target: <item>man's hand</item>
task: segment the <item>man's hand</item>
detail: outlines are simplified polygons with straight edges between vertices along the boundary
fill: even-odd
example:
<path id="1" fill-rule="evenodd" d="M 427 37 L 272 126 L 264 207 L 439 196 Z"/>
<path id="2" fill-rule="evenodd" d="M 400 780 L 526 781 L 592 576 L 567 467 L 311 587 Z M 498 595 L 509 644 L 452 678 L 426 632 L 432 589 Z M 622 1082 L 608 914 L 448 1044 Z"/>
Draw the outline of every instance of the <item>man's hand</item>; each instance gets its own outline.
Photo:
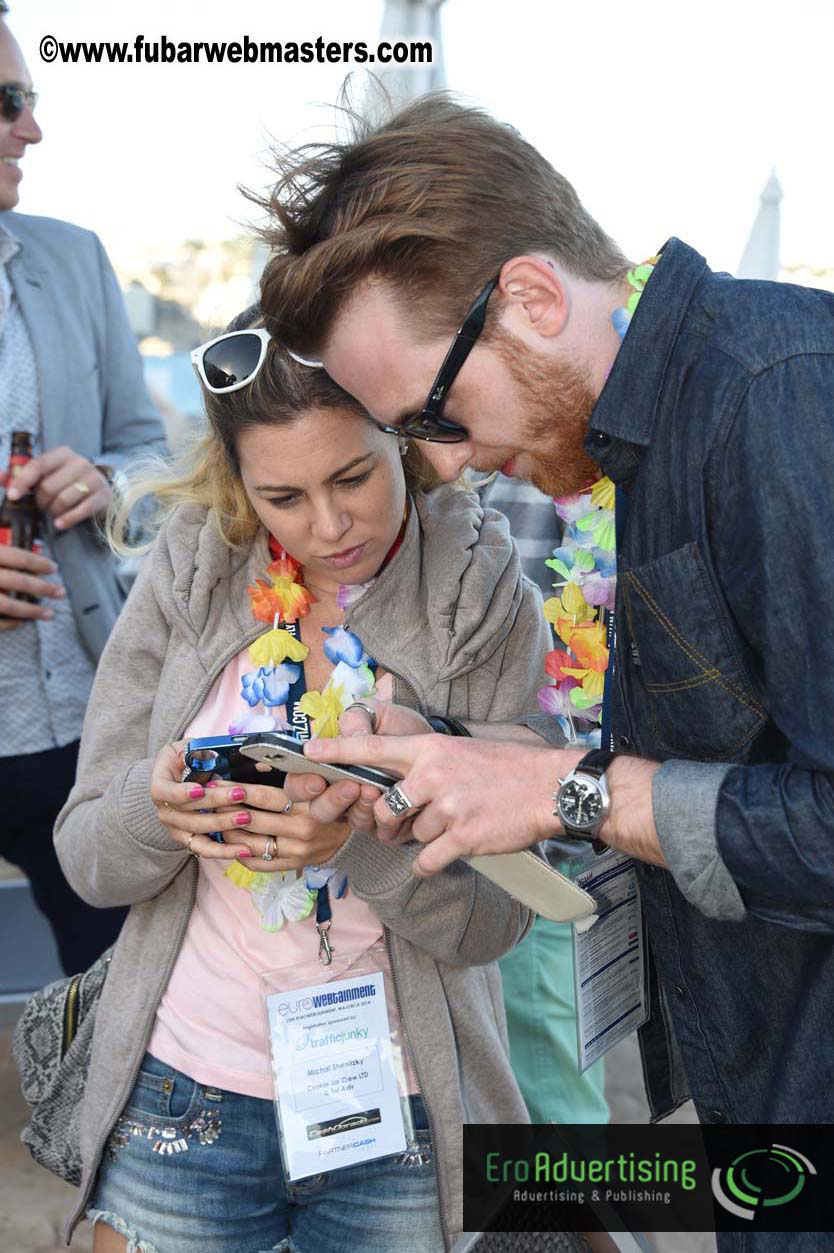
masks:
<path id="1" fill-rule="evenodd" d="M 12 597 L 10 592 L 22 592 L 39 598 L 56 599 L 62 598 L 67 594 L 62 585 L 50 582 L 43 576 L 55 573 L 57 566 L 47 558 L 10 545 L 0 545 L 0 614 L 6 616 L 6 620 L 0 620 L 0 632 L 18 629 L 26 620 L 51 619 L 55 612 L 47 605 L 34 604 Z"/>
<path id="2" fill-rule="evenodd" d="M 558 832 L 551 799 L 558 775 L 566 774 L 584 753 L 554 750 L 548 747 L 422 734 L 403 737 L 361 736 L 309 742 L 305 747 L 307 757 L 335 762 L 372 765 L 402 776 L 402 790 L 411 802 L 409 836 L 428 845 L 413 867 L 418 876 L 436 873 L 460 857 L 522 850 Z M 397 833 L 403 820 L 394 816 L 381 797 L 372 810 L 379 832 Z"/>
<path id="3" fill-rule="evenodd" d="M 586 754 L 581 750 L 430 735 L 383 737 L 378 735 L 311 741 L 304 748 L 310 759 L 374 766 L 402 776 L 401 788 L 409 801 L 410 836 L 427 845 L 414 864 L 416 875 L 432 875 L 460 857 L 518 851 L 561 833 L 552 798 L 560 777 L 566 776 Z M 652 778 L 659 764 L 632 758 L 618 758 L 608 772 L 613 807 L 599 834 L 604 841 L 647 862 L 665 865 L 652 818 L 651 796 Z M 372 810 L 379 831 L 396 830 L 403 819 L 394 817 L 381 797 Z"/>
<path id="4" fill-rule="evenodd" d="M 19 470 L 7 491 L 10 499 L 15 500 L 34 488 L 36 502 L 40 510 L 51 517 L 56 528 L 64 531 L 107 508 L 112 491 L 107 480 L 92 463 L 67 446 L 58 446 L 34 458 Z"/>

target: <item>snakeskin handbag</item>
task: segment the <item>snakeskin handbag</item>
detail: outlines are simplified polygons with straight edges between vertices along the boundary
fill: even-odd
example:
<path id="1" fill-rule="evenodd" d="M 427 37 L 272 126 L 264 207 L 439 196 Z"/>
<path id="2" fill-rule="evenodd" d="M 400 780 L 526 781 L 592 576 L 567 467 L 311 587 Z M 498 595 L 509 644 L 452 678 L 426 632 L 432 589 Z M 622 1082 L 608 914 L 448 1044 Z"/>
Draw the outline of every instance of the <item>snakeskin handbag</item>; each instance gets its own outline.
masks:
<path id="1" fill-rule="evenodd" d="M 79 1185 L 82 1173 L 79 1138 L 79 1116 L 87 1075 L 97 1006 L 113 950 L 107 950 L 87 972 L 58 980 L 37 991 L 28 1001 L 13 1033 L 12 1054 L 19 1073 L 23 1095 L 31 1109 L 31 1116 L 20 1138 L 37 1162 L 73 1185 Z"/>

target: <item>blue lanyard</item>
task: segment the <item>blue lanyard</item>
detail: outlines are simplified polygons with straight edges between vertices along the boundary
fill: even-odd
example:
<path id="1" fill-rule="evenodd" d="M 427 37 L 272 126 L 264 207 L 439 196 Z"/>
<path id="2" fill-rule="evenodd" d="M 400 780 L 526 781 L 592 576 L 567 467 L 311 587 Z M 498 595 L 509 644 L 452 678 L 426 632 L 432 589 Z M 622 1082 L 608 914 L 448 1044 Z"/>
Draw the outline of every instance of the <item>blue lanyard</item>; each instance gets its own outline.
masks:
<path id="1" fill-rule="evenodd" d="M 306 691 L 306 679 L 303 661 L 299 669 L 299 677 L 290 687 L 286 703 L 287 717 L 297 738 L 305 741 L 311 739 L 311 729 L 310 718 L 300 707 L 302 698 Z M 316 924 L 320 938 L 319 955 L 321 963 L 328 966 L 332 960 L 333 949 L 329 941 L 329 932 L 332 921 L 332 910 L 328 885 L 318 889 L 316 908 Z M 285 623 L 286 631 L 300 643 L 301 639 L 300 620 Z M 378 664 L 372 659 L 367 663 L 374 675 Z"/>
<path id="2" fill-rule="evenodd" d="M 616 615 L 615 611 L 606 611 L 605 619 L 608 654 L 608 664 L 605 672 L 601 724 L 601 748 L 613 751 L 615 747 L 612 723 L 612 712 L 613 690 L 617 675 L 617 648 Z M 627 506 L 627 497 L 620 487 L 615 488 L 615 554 L 618 565 Z"/>
<path id="3" fill-rule="evenodd" d="M 291 724 L 296 737 L 304 741 L 309 740 L 311 736 L 310 718 L 300 707 L 302 698 L 307 689 L 304 664 L 302 660 L 299 669 L 299 676 L 291 686 L 286 703 L 287 719 Z M 316 924 L 320 939 L 319 952 L 320 961 L 325 965 L 331 964 L 333 951 L 328 935 L 332 920 L 332 911 L 328 885 L 326 884 L 317 891 L 316 914 Z M 301 639 L 300 621 L 285 622 L 286 631 L 300 643 Z"/>
<path id="4" fill-rule="evenodd" d="M 293 729 L 293 733 L 298 739 L 305 741 L 311 739 L 311 728 L 309 716 L 300 707 L 301 700 L 307 690 L 304 665 L 302 661 L 299 667 L 299 675 L 295 682 L 291 685 L 286 702 L 287 718 Z M 302 642 L 300 624 L 297 620 L 285 623 L 285 629 L 290 636 L 300 643 Z"/>

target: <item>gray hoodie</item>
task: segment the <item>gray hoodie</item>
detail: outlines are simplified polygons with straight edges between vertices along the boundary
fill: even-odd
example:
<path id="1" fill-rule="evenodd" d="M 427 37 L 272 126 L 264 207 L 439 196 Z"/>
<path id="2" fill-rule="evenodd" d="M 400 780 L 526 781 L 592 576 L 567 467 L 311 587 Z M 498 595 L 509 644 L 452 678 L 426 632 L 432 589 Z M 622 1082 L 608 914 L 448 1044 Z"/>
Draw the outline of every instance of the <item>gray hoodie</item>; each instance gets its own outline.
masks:
<path id="1" fill-rule="evenodd" d="M 76 783 L 56 824 L 57 855 L 71 884 L 91 905 L 132 905 L 115 950 L 99 1006 L 81 1122 L 81 1148 L 85 1168 L 80 1201 L 68 1230 L 82 1217 L 105 1144 L 131 1090 L 193 906 L 199 866 L 158 822 L 149 789 L 152 761 L 165 743 L 180 738 L 226 664 L 267 628 L 251 616 L 246 590 L 271 562 L 265 533 L 245 553 L 228 548 L 204 510 L 185 506 L 163 527 L 102 656 L 85 721 Z M 521 939 L 531 922 L 530 912 L 461 862 L 430 880 L 415 880 L 410 868 L 420 846 L 384 847 L 373 838 L 354 832 L 331 863 L 348 872 L 352 889 L 383 921 L 405 1032 L 431 1122 L 444 1233 L 448 1248 L 462 1227 L 462 1123 L 528 1121 L 524 1104 L 509 1066 L 500 979 L 494 961 Z M 472 719 L 509 721 L 535 708 L 548 640 L 538 590 L 523 577 L 505 519 L 468 493 L 445 486 L 414 500 L 401 547 L 369 590 L 350 608 L 345 621 L 394 680 L 394 700 L 425 711 Z"/>

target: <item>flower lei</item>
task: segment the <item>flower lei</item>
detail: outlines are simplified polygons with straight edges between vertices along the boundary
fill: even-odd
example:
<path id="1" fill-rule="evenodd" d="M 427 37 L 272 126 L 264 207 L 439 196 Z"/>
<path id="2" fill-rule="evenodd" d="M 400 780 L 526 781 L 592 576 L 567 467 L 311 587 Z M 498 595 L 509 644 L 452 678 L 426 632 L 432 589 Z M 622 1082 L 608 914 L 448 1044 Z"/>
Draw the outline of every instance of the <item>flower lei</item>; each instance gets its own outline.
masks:
<path id="1" fill-rule="evenodd" d="M 545 670 L 554 683 L 540 689 L 537 696 L 540 709 L 556 718 L 569 742 L 599 747 L 605 674 L 609 659 L 605 615 L 614 612 L 616 587 L 615 484 L 604 476 L 587 491 L 552 500 L 558 516 L 566 524 L 562 545 L 554 550 L 546 565 L 560 577 L 552 586 L 557 594 L 544 602 L 544 616 L 566 648 L 552 650 L 546 657 Z M 625 306 L 613 311 L 610 319 L 622 342 L 647 283 L 659 258 L 654 256 L 627 274 L 627 281 L 633 289 Z M 577 729 L 575 720 L 592 724 L 586 729 Z"/>
<path id="2" fill-rule="evenodd" d="M 249 656 L 257 668 L 243 676 L 241 694 L 250 711 L 228 725 L 229 735 L 279 729 L 292 732 L 291 724 L 273 710 L 286 705 L 292 685 L 297 681 L 310 648 L 280 623 L 292 623 L 307 615 L 314 598 L 301 582 L 301 567 L 284 551 L 266 570 L 266 578 L 257 578 L 254 586 L 247 589 L 254 617 L 273 626 L 249 647 Z M 359 637 L 343 627 L 324 627 L 324 652 L 335 667 L 321 691 L 308 691 L 301 697 L 300 708 L 311 719 L 313 738 L 337 737 L 339 718 L 350 703 L 374 692 L 375 682 L 371 659 L 365 652 Z M 311 915 L 319 890 L 326 885 L 341 899 L 347 890 L 347 876 L 341 871 L 308 866 L 300 877 L 293 872 L 254 872 L 234 861 L 225 874 L 237 886 L 248 890 L 266 931 L 280 930 L 285 921 L 300 921 Z M 338 604 L 344 610 L 371 584 L 339 589 Z"/>

